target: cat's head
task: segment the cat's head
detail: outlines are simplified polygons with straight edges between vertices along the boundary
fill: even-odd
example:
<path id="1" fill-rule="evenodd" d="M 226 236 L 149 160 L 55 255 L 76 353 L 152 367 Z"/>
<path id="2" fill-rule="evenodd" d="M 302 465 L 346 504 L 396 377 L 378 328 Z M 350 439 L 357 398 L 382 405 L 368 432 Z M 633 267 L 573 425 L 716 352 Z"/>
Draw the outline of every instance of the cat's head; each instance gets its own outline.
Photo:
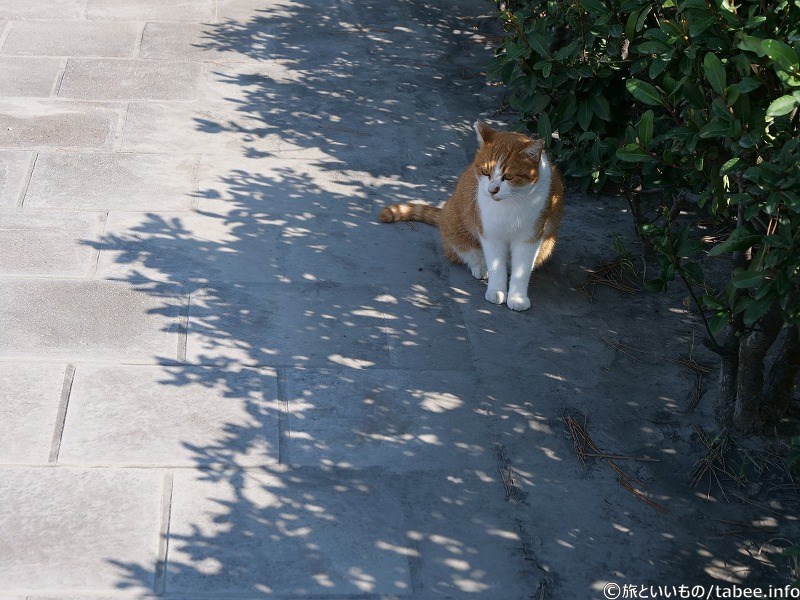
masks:
<path id="1" fill-rule="evenodd" d="M 478 179 L 479 188 L 486 194 L 498 201 L 511 197 L 521 192 L 538 181 L 541 158 L 545 143 L 541 140 L 534 140 L 516 132 L 505 132 L 494 130 L 480 120 L 475 125 L 479 146 L 473 165 Z"/>

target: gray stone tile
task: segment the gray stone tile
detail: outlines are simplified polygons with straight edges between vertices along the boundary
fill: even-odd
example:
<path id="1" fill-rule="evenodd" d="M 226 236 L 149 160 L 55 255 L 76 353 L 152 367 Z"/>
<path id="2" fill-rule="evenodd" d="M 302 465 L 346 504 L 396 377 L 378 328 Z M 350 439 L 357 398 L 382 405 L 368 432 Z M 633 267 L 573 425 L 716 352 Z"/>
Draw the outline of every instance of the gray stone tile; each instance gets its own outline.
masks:
<path id="1" fill-rule="evenodd" d="M 0 589 L 49 593 L 109 592 L 123 587 L 143 593 L 153 584 L 125 575 L 136 567 L 142 571 L 152 570 L 156 560 L 158 547 L 162 474 L 154 470 L 15 469 L 3 469 L 0 479 L 0 545 L 4 550 L 0 570 Z"/>
<path id="2" fill-rule="evenodd" d="M 235 64 L 267 60 L 269 56 L 269 46 L 273 31 L 273 25 L 259 24 L 248 26 L 245 30 L 240 24 L 148 23 L 145 28 L 140 51 L 141 58 L 220 62 Z"/>
<path id="3" fill-rule="evenodd" d="M 14 211 L 10 212 L 0 212 L 0 275 L 71 277 L 85 277 L 92 271 L 96 247 L 103 223 L 102 215 L 55 212 Z"/>
<path id="4" fill-rule="evenodd" d="M 9 358 L 121 361 L 133 363 L 151 363 L 175 360 L 178 346 L 178 321 L 181 308 L 180 298 L 152 293 L 119 283 L 100 281 L 5 279 L 0 287 L 0 357 Z"/>
<path id="5" fill-rule="evenodd" d="M 110 0 L 88 0 L 87 16 L 91 19 L 113 19 L 137 21 L 184 21 L 207 22 L 213 18 L 213 0 L 173 0 L 169 2 L 162 0 Z"/>
<path id="6" fill-rule="evenodd" d="M 385 335 L 381 330 L 385 316 L 375 298 L 381 294 L 373 288 L 320 283 L 286 282 L 276 284 L 227 286 L 200 290 L 191 296 L 187 356 L 187 362 L 210 364 L 342 366 L 356 370 L 388 365 L 389 359 Z"/>
<path id="7" fill-rule="evenodd" d="M 198 84 L 202 69 L 201 64 L 186 62 L 160 61 L 121 59 L 69 59 L 58 95 L 61 97 L 88 100 L 190 100 L 196 98 Z"/>
<path id="8" fill-rule="evenodd" d="M 155 103 L 132 102 L 129 107 L 122 142 L 122 151 L 147 152 L 201 152 L 205 154 L 222 154 L 229 153 L 241 156 L 257 153 L 268 155 L 279 150 L 283 144 L 278 128 L 269 126 L 258 116 L 238 113 L 235 105 L 202 103 Z"/>
<path id="9" fill-rule="evenodd" d="M 286 463 L 294 465 L 364 467 L 377 466 L 394 471 L 488 463 L 494 449 L 484 446 L 488 433 L 488 418 L 474 401 L 474 379 L 465 372 L 391 371 L 371 369 L 355 374 L 352 370 L 291 370 L 287 376 L 287 396 L 289 400 L 288 441 Z"/>
<path id="10" fill-rule="evenodd" d="M 83 16 L 87 0 L 0 0 L 0 18 L 9 19 L 79 19 Z"/>
<path id="11" fill-rule="evenodd" d="M 546 573 L 531 564 L 531 541 L 519 530 L 513 509 L 519 505 L 504 498 L 507 491 L 496 469 L 451 470 L 428 473 L 415 473 L 413 478 L 406 478 L 400 496 L 403 502 L 414 585 L 418 598 L 470 598 L 526 600 L 539 589 L 539 579 Z"/>
<path id="12" fill-rule="evenodd" d="M 157 465 L 188 466 L 208 468 L 223 465 L 249 467 L 278 463 L 278 422 L 284 406 L 277 398 L 277 385 L 275 372 L 249 369 L 223 370 L 213 368 L 106 366 L 77 366 L 59 457 L 60 463 L 95 465 Z"/>
<path id="13" fill-rule="evenodd" d="M 193 182 L 196 160 L 192 157 L 114 153 L 59 153 L 39 153 L 27 192 L 24 206 L 32 208 L 83 210 L 176 211 L 189 209 L 193 200 Z"/>
<path id="14" fill-rule="evenodd" d="M 29 167 L 33 156 L 32 153 L 0 151 L 0 208 L 14 206 L 17 204 L 20 195 L 26 182 Z"/>
<path id="15" fill-rule="evenodd" d="M 144 279 L 163 282 L 190 282 L 195 285 L 224 282 L 275 282 L 282 276 L 282 262 L 279 257 L 277 239 L 281 224 L 274 220 L 253 218 L 248 215 L 231 216 L 208 213 L 164 213 L 154 214 L 110 213 L 102 242 L 97 274 L 103 278 L 133 281 Z"/>
<path id="16" fill-rule="evenodd" d="M 386 324 L 385 331 L 389 340 L 392 365 L 407 369 L 449 369 L 472 364 L 468 330 L 458 305 L 461 295 L 453 289 L 444 287 L 438 278 L 438 268 L 431 271 L 424 271 L 410 283 L 404 283 L 404 279 L 399 279 L 387 274 L 384 285 L 387 292 L 380 298 L 384 311 L 393 316 Z M 481 282 L 474 281 L 481 291 Z"/>
<path id="17" fill-rule="evenodd" d="M 60 70 L 61 60 L 57 58 L 19 57 L 0 57 L 0 96 L 9 97 L 19 96 L 49 97 Z"/>
<path id="18" fill-rule="evenodd" d="M 397 594 L 404 596 L 412 592 L 408 563 L 409 545 L 405 537 L 400 506 L 390 480 L 336 470 L 289 470 L 275 467 L 267 472 L 208 476 L 194 472 L 176 472 L 170 528 L 170 545 L 167 572 L 167 593 L 191 595 L 203 593 L 327 597 Z"/>
<path id="19" fill-rule="evenodd" d="M 64 374 L 64 364 L 36 363 L 0 363 L 0 387 L 3 391 L 3 400 L 0 404 L 0 464 L 43 464 L 48 462 L 51 443 L 55 426 Z"/>
<path id="20" fill-rule="evenodd" d="M 139 37 L 140 25 L 136 23 L 114 23 L 83 21 L 19 21 L 13 23 L 2 50 L 3 54 L 12 55 L 63 56 L 88 56 L 121 57 L 131 56 Z"/>
<path id="21" fill-rule="evenodd" d="M 85 148 L 110 148 L 113 143 L 118 111 L 106 105 L 44 100 L 0 100 L 0 131 L 4 132 L 0 140 L 0 148 L 9 149 L 20 149 L 55 148 L 65 150 Z"/>

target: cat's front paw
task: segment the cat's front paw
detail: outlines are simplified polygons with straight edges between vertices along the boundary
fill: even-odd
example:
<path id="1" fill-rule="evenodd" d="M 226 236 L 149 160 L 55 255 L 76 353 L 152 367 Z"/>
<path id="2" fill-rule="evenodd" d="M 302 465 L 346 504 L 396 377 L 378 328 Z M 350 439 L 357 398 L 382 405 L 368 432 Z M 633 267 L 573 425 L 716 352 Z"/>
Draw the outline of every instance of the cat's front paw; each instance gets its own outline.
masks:
<path id="1" fill-rule="evenodd" d="M 488 271 L 486 267 L 482 266 L 476 266 L 471 268 L 471 272 L 474 277 L 479 280 L 486 279 L 488 276 Z"/>
<path id="2" fill-rule="evenodd" d="M 531 303 L 529 298 L 525 296 L 509 296 L 507 302 L 507 306 L 513 310 L 522 311 L 526 310 L 530 307 Z"/>
<path id="3" fill-rule="evenodd" d="M 496 304 L 504 304 L 506 296 L 506 292 L 501 290 L 487 290 L 485 295 L 485 299 L 490 302 Z"/>

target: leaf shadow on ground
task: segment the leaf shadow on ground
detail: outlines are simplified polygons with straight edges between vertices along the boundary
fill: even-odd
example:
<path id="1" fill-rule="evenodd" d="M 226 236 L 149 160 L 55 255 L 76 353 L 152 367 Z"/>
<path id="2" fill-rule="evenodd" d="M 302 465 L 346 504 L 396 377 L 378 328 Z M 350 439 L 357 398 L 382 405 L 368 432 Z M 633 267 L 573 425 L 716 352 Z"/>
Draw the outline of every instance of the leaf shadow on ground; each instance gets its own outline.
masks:
<path id="1" fill-rule="evenodd" d="M 599 592 L 605 579 L 624 581 L 648 573 L 654 584 L 681 577 L 725 578 L 739 566 L 754 573 L 753 562 L 698 538 L 686 523 L 698 504 L 690 493 L 656 485 L 652 493 L 673 510 L 672 517 L 655 516 L 598 470 L 582 475 L 558 420 L 565 410 L 595 411 L 610 433 L 600 441 L 632 452 L 664 452 L 663 475 L 683 462 L 671 457 L 695 450 L 683 427 L 642 425 L 636 410 L 678 416 L 684 408 L 673 379 L 664 379 L 660 352 L 633 366 L 601 340 L 605 336 L 641 339 L 659 303 L 648 299 L 628 313 L 605 314 L 571 287 L 596 251 L 580 227 L 565 231 L 562 254 L 533 279 L 538 304 L 559 310 L 518 314 L 483 303 L 481 285 L 443 263 L 434 231 L 423 227 L 379 225 L 375 220 L 380 205 L 411 200 L 440 201 L 465 163 L 470 121 L 494 101 L 469 70 L 482 25 L 439 7 L 404 0 L 390 3 L 341 1 L 326 8 L 300 1 L 258 10 L 254 16 L 207 25 L 203 46 L 228 58 L 209 67 L 211 100 L 224 108 L 226 119 L 196 118 L 196 130 L 237 140 L 239 154 L 233 162 L 204 147 L 195 211 L 184 214 L 143 214 L 98 244 L 106 274 L 154 295 L 188 297 L 183 323 L 188 338 L 177 359 L 162 356 L 160 385 L 180 387 L 186 399 L 211 387 L 238 417 L 221 422 L 216 440 L 178 442 L 183 460 L 171 472 L 172 499 L 166 555 L 150 566 L 117 561 L 121 588 L 189 595 L 379 596 L 383 594 L 522 598 L 558 586 L 570 598 Z M 664 319 L 670 352 L 679 347 L 694 324 L 678 309 Z M 620 223 L 625 216 L 611 204 L 598 203 L 589 213 Z M 642 380 L 657 381 L 641 401 Z"/>

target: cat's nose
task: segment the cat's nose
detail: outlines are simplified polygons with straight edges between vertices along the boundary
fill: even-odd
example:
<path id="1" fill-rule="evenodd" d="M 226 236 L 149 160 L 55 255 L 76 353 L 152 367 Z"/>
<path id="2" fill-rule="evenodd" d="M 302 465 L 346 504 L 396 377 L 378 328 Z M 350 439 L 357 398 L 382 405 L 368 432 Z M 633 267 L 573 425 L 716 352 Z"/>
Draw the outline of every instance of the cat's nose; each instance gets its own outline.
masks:
<path id="1" fill-rule="evenodd" d="M 500 191 L 500 187 L 498 186 L 490 190 L 490 194 L 493 195 Z"/>

